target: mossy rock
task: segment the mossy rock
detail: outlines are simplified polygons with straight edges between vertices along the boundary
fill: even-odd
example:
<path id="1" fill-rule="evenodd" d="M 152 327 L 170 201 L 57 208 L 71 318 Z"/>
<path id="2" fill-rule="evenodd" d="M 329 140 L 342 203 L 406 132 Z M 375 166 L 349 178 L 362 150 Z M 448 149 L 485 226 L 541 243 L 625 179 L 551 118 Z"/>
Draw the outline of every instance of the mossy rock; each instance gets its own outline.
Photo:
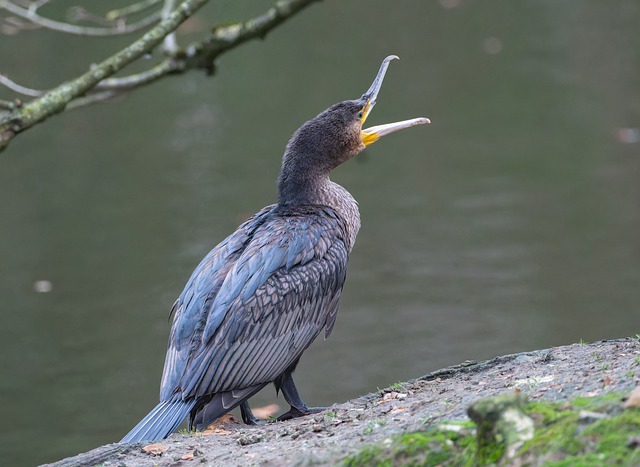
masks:
<path id="1" fill-rule="evenodd" d="M 544 402 L 531 402 L 523 404 L 523 411 L 535 421 L 534 437 L 525 443 L 511 459 L 504 459 L 504 447 L 497 443 L 492 451 L 485 444 L 483 455 L 479 456 L 476 427 L 472 422 L 455 422 L 438 424 L 421 431 L 391 437 L 377 444 L 365 448 L 358 453 L 347 458 L 344 464 L 349 467 L 364 466 L 464 466 L 487 465 L 539 465 L 559 467 L 634 466 L 640 465 L 640 408 L 624 408 L 622 404 L 624 395 L 611 393 L 604 396 L 592 398 L 578 398 L 564 403 Z"/>

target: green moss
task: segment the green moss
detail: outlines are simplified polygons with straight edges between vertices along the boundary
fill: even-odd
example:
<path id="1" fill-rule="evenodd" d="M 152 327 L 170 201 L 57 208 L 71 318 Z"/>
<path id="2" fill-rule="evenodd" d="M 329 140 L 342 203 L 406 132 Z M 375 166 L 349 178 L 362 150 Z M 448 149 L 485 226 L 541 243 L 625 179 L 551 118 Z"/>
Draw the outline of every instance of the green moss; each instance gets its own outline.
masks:
<path id="1" fill-rule="evenodd" d="M 624 409 L 621 404 L 622 394 L 612 393 L 592 398 L 582 397 L 563 403 L 531 402 L 526 404 L 524 410 L 535 422 L 535 437 L 526 443 L 514 459 L 501 459 L 503 448 L 497 445 L 494 452 L 478 452 L 476 435 L 473 422 L 452 422 L 435 425 L 423 431 L 394 436 L 376 445 L 367 447 L 345 460 L 345 465 L 350 467 L 367 466 L 466 466 L 520 463 L 524 465 L 543 465 L 551 467 L 586 467 L 608 465 L 632 466 L 640 465 L 640 448 L 634 447 L 628 441 L 640 433 L 640 408 Z M 581 417 L 581 411 L 599 412 L 606 418 Z"/>
<path id="2" fill-rule="evenodd" d="M 635 408 L 633 409 L 628 409 L 619 414 L 609 418 L 601 420 L 588 427 L 581 433 L 581 437 L 585 438 L 589 443 L 594 445 L 594 451 L 610 465 L 636 465 L 640 464 L 640 452 L 637 448 L 633 449 L 627 446 L 628 441 L 631 436 L 637 436 L 640 431 L 640 409 Z"/>
<path id="3" fill-rule="evenodd" d="M 575 436 L 576 429 L 579 416 L 577 412 L 570 410 L 564 410 L 558 406 L 538 403 L 534 405 L 530 405 L 528 413 L 537 422 L 540 417 L 542 417 L 542 423 L 536 423 L 536 431 L 533 439 L 524 445 L 523 452 L 532 452 L 537 455 L 552 451 L 561 455 L 571 455 L 579 453 L 584 447 L 583 443 Z"/>
<path id="4" fill-rule="evenodd" d="M 393 465 L 391 458 L 383 454 L 383 450 L 375 446 L 371 446 L 362 450 L 356 455 L 348 457 L 344 462 L 345 467 L 373 466 L 385 467 Z"/>
<path id="5" fill-rule="evenodd" d="M 475 455 L 475 436 L 470 422 L 453 422 L 442 426 L 437 425 L 424 431 L 409 433 L 393 437 L 388 441 L 381 444 L 385 447 L 377 446 L 371 446 L 364 449 L 355 455 L 348 457 L 343 464 L 349 467 L 370 466 L 383 467 L 400 465 L 405 466 L 473 466 Z"/>
<path id="6" fill-rule="evenodd" d="M 541 420 L 540 426 L 537 427 L 535 437 L 523 447 L 520 455 L 526 457 L 533 456 L 537 458 L 551 459 L 544 465 L 557 467 L 572 466 L 631 465 L 640 465 L 640 451 L 627 446 L 628 440 L 640 432 L 640 409 L 621 409 L 621 394 L 611 393 L 606 395 L 593 398 L 577 398 L 569 403 L 562 404 L 542 403 L 532 403 L 527 407 L 532 417 Z M 591 423 L 580 420 L 580 411 L 589 411 L 601 413 L 607 417 Z"/>
<path id="7" fill-rule="evenodd" d="M 594 397 L 578 397 L 571 401 L 569 405 L 574 407 L 588 410 L 597 411 L 605 407 L 610 403 L 619 403 L 624 397 L 618 393 L 612 392 L 600 396 Z"/>

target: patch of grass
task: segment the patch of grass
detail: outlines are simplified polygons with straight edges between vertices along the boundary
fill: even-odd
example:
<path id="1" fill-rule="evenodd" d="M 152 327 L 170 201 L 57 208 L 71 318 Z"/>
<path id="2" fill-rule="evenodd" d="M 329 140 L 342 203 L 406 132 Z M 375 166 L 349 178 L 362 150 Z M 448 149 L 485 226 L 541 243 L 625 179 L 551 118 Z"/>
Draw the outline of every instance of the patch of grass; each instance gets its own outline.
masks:
<path id="1" fill-rule="evenodd" d="M 389 389 L 396 391 L 401 391 L 405 389 L 404 384 L 401 382 L 397 382 L 390 386 L 389 385 Z"/>

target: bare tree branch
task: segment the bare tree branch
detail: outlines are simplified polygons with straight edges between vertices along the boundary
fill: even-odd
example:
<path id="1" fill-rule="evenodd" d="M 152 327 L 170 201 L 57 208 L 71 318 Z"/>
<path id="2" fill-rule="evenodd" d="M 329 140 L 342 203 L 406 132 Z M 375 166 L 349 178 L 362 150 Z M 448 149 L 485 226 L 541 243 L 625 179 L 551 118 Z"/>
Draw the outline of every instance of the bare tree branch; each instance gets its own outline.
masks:
<path id="1" fill-rule="evenodd" d="M 321 0 L 291 0 L 287 1 L 279 1 L 265 13 L 248 21 L 234 24 L 215 27 L 210 35 L 202 42 L 189 47 L 187 51 L 186 68 L 196 67 L 207 69 L 211 74 L 214 70 L 214 60 L 227 51 L 245 42 L 255 39 L 262 39 L 272 30 L 291 17 L 312 3 Z"/>
<path id="2" fill-rule="evenodd" d="M 102 80 L 116 73 L 127 65 L 148 52 L 161 42 L 167 34 L 174 30 L 185 20 L 207 2 L 207 0 L 183 0 L 167 18 L 130 45 L 74 80 L 64 83 L 40 97 L 11 112 L 0 120 L 0 151 L 4 149 L 8 143 L 15 135 L 57 113 L 61 112 L 74 99 L 83 95 Z"/>
<path id="3" fill-rule="evenodd" d="M 185 20 L 209 0 L 182 0 L 161 22 L 130 45 L 101 63 L 92 67 L 88 72 L 47 92 L 41 96 L 4 114 L 0 114 L 0 152 L 5 149 L 11 139 L 21 132 L 72 106 L 77 107 L 109 99 L 119 95 L 124 91 L 148 84 L 170 74 L 182 73 L 191 69 L 204 69 L 211 73 L 214 69 L 214 60 L 224 53 L 252 39 L 263 38 L 266 34 L 303 9 L 318 0 L 280 0 L 265 13 L 253 19 L 235 24 L 216 27 L 203 41 L 192 45 L 185 50 L 179 50 L 173 55 L 163 60 L 147 71 L 122 77 L 109 78 L 132 62 L 151 51 L 158 45 Z M 100 91 L 95 94 L 88 94 L 92 91 Z"/>
<path id="4" fill-rule="evenodd" d="M 52 20 L 37 14 L 37 8 L 23 8 L 7 0 L 0 0 L 0 9 L 4 9 L 17 16 L 45 28 L 71 34 L 89 36 L 110 36 L 127 34 L 137 32 L 146 29 L 160 20 L 161 12 L 157 11 L 150 14 L 146 17 L 139 21 L 128 25 L 124 24 L 109 28 L 103 27 L 88 27 L 78 26 L 63 22 Z"/>
<path id="5" fill-rule="evenodd" d="M 38 97 L 44 94 L 46 91 L 37 90 L 30 88 L 25 87 L 15 82 L 6 76 L 0 73 L 0 84 L 20 94 L 32 97 Z"/>
<path id="6" fill-rule="evenodd" d="M 107 20 L 114 20 L 122 18 L 134 14 L 139 13 L 161 2 L 163 0 L 143 0 L 138 2 L 119 9 L 115 9 L 108 12 L 105 16 Z"/>
<path id="7" fill-rule="evenodd" d="M 108 90 L 110 91 L 107 91 L 91 94 L 84 97 L 81 97 L 74 100 L 67 106 L 66 110 L 73 110 L 93 104 L 105 102 L 121 96 L 122 94 L 121 92 Z"/>
<path id="8" fill-rule="evenodd" d="M 176 37 L 175 30 L 165 37 L 163 44 L 163 48 L 166 53 L 171 56 L 175 55 L 179 49 Z M 175 0 L 165 0 L 163 8 L 161 12 L 162 18 L 165 19 L 170 12 L 174 9 L 175 5 Z"/>
<path id="9" fill-rule="evenodd" d="M 0 100 L 0 109 L 9 110 L 13 110 L 15 107 L 16 106 L 14 102 L 7 101 L 3 100 Z"/>
<path id="10" fill-rule="evenodd" d="M 168 74 L 178 73 L 193 68 L 200 68 L 213 72 L 215 59 L 227 51 L 250 40 L 265 37 L 267 33 L 304 8 L 312 3 L 321 0 L 291 0 L 284 2 L 279 2 L 265 13 L 253 19 L 240 23 L 216 27 L 213 31 L 204 41 L 191 45 L 184 53 L 169 57 L 151 69 L 141 73 L 120 78 L 113 78 L 104 80 L 97 85 L 96 89 L 108 89 L 131 88 L 150 83 Z M 167 0 L 167 3 L 173 3 L 173 0 Z"/>
<path id="11" fill-rule="evenodd" d="M 127 76 L 116 78 L 111 78 L 105 79 L 96 85 L 94 89 L 101 90 L 123 90 L 135 88 L 152 82 L 168 74 L 176 72 L 183 66 L 180 61 L 169 58 L 167 58 L 152 68 L 143 72 Z"/>

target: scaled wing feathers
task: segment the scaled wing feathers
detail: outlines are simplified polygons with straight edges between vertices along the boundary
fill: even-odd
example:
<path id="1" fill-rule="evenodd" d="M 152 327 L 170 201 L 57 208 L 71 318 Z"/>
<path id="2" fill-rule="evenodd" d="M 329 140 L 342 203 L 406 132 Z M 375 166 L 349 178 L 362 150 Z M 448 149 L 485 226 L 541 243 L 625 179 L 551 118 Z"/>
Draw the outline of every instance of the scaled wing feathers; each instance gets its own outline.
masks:
<path id="1" fill-rule="evenodd" d="M 249 387 L 274 380 L 295 362 L 322 330 L 328 335 L 335 321 L 339 299 L 345 278 L 348 257 L 346 224 L 329 208 L 308 207 L 285 208 L 269 206 L 247 221 L 231 236 L 209 253 L 194 272 L 178 301 L 163 376 L 161 394 L 162 400 L 191 397 Z"/>

